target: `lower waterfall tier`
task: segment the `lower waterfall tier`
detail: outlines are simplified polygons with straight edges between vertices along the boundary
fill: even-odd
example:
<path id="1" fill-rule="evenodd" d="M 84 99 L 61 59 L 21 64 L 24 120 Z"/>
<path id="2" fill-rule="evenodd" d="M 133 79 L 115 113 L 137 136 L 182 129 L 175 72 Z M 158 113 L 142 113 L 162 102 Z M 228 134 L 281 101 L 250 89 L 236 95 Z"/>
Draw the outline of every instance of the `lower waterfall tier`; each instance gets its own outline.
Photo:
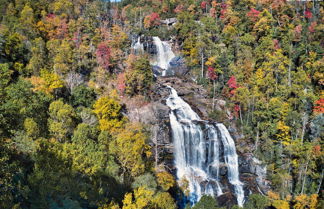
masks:
<path id="1" fill-rule="evenodd" d="M 181 99 L 173 88 L 169 87 L 171 92 L 167 100 L 167 104 L 171 110 L 170 115 L 170 123 L 172 131 L 172 137 L 174 145 L 174 150 L 175 166 L 177 170 L 177 176 L 179 183 L 188 181 L 189 197 L 190 201 L 194 204 L 204 195 L 219 196 L 222 192 L 219 176 L 220 163 L 226 165 L 227 169 L 227 177 L 229 182 L 232 186 L 239 206 L 243 206 L 244 200 L 244 196 L 243 183 L 239 180 L 238 158 L 234 141 L 226 128 L 223 124 L 216 124 L 201 120 L 200 118 L 185 101 Z"/>

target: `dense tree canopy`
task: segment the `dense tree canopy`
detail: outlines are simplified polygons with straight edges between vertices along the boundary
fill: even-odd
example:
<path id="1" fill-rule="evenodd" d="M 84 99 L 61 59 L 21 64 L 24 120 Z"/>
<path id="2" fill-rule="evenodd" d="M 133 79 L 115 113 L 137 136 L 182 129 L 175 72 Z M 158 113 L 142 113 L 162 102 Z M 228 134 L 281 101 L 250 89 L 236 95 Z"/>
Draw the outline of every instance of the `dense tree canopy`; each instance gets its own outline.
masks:
<path id="1" fill-rule="evenodd" d="M 243 207 L 248 209 L 272 207 L 279 208 L 310 209 L 323 208 L 323 158 L 324 68 L 323 31 L 324 5 L 322 1 L 248 0 L 126 0 L 119 1 L 88 0 L 0 0 L 0 209 L 56 208 L 147 209 L 173 209 L 184 205 L 178 198 L 188 190 L 182 190 L 167 167 L 160 168 L 154 165 L 149 126 L 133 122 L 128 118 L 125 103 L 146 104 L 150 100 L 155 79 L 152 72 L 149 54 L 135 56 L 130 50 L 133 35 L 158 36 L 164 40 L 171 39 L 178 54 L 184 57 L 189 70 L 189 79 L 201 85 L 208 93 L 211 105 L 208 110 L 211 119 L 222 121 L 226 116 L 215 108 L 217 99 L 226 100 L 227 119 L 237 127 L 238 134 L 244 136 L 242 144 L 249 144 L 249 151 L 267 164 L 267 176 L 271 183 L 271 191 L 267 194 L 251 194 Z M 204 195 L 195 206 L 189 208 L 219 208 L 215 199 Z M 178 21 L 173 25 L 165 25 L 161 20 L 174 17 Z"/>

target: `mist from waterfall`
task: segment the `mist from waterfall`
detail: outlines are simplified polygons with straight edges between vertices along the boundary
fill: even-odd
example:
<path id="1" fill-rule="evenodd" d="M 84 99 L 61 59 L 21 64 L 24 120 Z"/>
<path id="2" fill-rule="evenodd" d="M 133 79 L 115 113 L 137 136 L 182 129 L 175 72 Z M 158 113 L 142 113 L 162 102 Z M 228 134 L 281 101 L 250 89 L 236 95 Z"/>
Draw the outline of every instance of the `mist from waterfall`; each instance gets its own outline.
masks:
<path id="1" fill-rule="evenodd" d="M 162 40 L 158 37 L 153 37 L 153 42 L 156 47 L 157 53 L 155 62 L 151 63 L 161 68 L 162 69 L 167 70 L 169 66 L 170 61 L 175 57 L 175 55 L 172 50 L 171 47 L 168 42 L 164 41 L 160 41 Z M 163 71 L 162 76 L 166 75 L 165 74 L 165 71 Z"/>
<path id="2" fill-rule="evenodd" d="M 223 194 L 221 187 L 219 176 L 219 169 L 221 165 L 220 160 L 220 149 L 224 149 L 224 158 L 225 162 L 221 162 L 227 167 L 227 172 L 228 180 L 233 187 L 237 200 L 239 206 L 243 206 L 244 200 L 244 196 L 243 183 L 239 181 L 238 158 L 234 141 L 226 128 L 222 123 L 214 124 L 200 119 L 200 118 L 183 99 L 178 96 L 177 91 L 170 87 L 171 94 L 167 99 L 167 105 L 171 108 L 170 117 L 170 122 L 174 147 L 175 165 L 177 172 L 177 177 L 180 184 L 184 180 L 188 181 L 189 185 L 189 196 L 190 202 L 194 204 L 199 201 L 203 194 L 214 196 L 218 196 Z"/>

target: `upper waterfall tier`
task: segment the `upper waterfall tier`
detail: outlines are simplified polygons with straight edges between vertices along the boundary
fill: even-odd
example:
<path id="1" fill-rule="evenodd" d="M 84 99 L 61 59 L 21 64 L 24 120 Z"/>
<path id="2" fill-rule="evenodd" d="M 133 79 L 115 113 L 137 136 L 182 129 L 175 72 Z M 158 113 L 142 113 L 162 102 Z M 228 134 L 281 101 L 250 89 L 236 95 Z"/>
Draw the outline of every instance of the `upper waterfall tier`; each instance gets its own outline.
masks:
<path id="1" fill-rule="evenodd" d="M 142 42 L 141 44 L 141 39 L 142 38 L 138 37 L 137 42 L 134 43 L 132 47 L 134 50 L 136 55 L 137 54 L 143 54 L 144 52 L 144 46 Z"/>
<path id="2" fill-rule="evenodd" d="M 229 183 L 233 186 L 235 195 L 236 195 L 238 204 L 242 207 L 244 200 L 244 194 L 243 185 L 239 179 L 238 160 L 234 141 L 226 128 L 223 124 L 214 124 L 200 119 L 200 118 L 183 99 L 179 97 L 175 89 L 169 87 L 171 92 L 167 100 L 167 104 L 171 110 L 170 115 L 170 123 L 172 131 L 172 137 L 174 146 L 175 166 L 177 170 L 177 177 L 180 184 L 184 180 L 188 180 L 190 193 L 189 198 L 194 205 L 204 194 L 218 196 L 222 194 L 221 184 L 219 177 L 220 163 L 227 165 Z M 221 148 L 224 152 L 224 157 L 220 156 Z M 220 162 L 222 158 L 225 162 Z"/>
<path id="3" fill-rule="evenodd" d="M 170 45 L 167 43 L 169 42 L 161 41 L 159 37 L 153 37 L 153 41 L 155 46 L 156 46 L 157 51 L 157 55 L 156 60 L 153 64 L 154 65 L 156 65 L 161 68 L 165 70 L 167 70 L 169 66 L 170 61 L 175 57 L 175 55 L 172 50 Z"/>

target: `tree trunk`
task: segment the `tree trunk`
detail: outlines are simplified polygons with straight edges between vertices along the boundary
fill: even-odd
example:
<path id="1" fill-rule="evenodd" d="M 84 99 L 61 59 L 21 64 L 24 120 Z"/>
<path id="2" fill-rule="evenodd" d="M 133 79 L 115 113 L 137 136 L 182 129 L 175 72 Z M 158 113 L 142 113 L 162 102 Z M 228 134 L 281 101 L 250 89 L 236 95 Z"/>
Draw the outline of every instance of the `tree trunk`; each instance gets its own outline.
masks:
<path id="1" fill-rule="evenodd" d="M 140 29 L 142 29 L 142 23 L 141 10 L 141 6 L 140 8 L 140 12 L 139 10 L 140 15 L 139 19 L 140 23 Z"/>
<path id="2" fill-rule="evenodd" d="M 201 76 L 202 80 L 204 76 L 204 59 L 203 50 L 201 50 Z"/>
<path id="3" fill-rule="evenodd" d="M 252 108 L 251 112 L 252 110 L 251 115 L 251 121 L 253 121 L 254 112 L 255 106 L 255 96 L 253 96 L 252 103 Z"/>
<path id="4" fill-rule="evenodd" d="M 320 182 L 319 183 L 318 188 L 316 193 L 319 194 L 320 189 L 322 184 L 323 178 L 323 173 L 324 175 L 323 171 L 324 173 L 324 169 L 322 169 Z"/>
<path id="5" fill-rule="evenodd" d="M 255 144 L 255 152 L 256 152 L 258 148 L 259 134 L 259 121 L 257 124 L 257 134 Z"/>
<path id="6" fill-rule="evenodd" d="M 250 112 L 250 100 L 248 100 L 247 110 L 246 119 L 246 124 L 247 126 L 249 122 Z"/>
<path id="7" fill-rule="evenodd" d="M 305 193 L 304 192 L 304 189 L 307 176 L 307 172 L 309 161 L 308 159 L 306 166 L 304 174 L 304 179 L 303 180 L 301 194 Z"/>
<path id="8" fill-rule="evenodd" d="M 303 115 L 302 119 L 303 121 L 302 130 L 301 137 L 302 143 L 303 141 L 305 132 L 306 126 L 308 119 L 307 113 L 304 112 Z"/>
<path id="9" fill-rule="evenodd" d="M 212 102 L 213 100 L 212 107 L 213 112 L 214 111 L 215 101 L 215 87 L 216 83 L 215 85 L 215 80 L 213 80 L 213 97 Z"/>
<path id="10" fill-rule="evenodd" d="M 291 64 L 292 66 L 291 54 L 293 46 L 291 43 L 290 48 L 289 57 L 289 61 L 288 76 L 288 86 L 291 87 Z"/>
<path id="11" fill-rule="evenodd" d="M 156 136 L 155 138 L 155 168 L 157 168 L 158 162 L 158 144 Z"/>

